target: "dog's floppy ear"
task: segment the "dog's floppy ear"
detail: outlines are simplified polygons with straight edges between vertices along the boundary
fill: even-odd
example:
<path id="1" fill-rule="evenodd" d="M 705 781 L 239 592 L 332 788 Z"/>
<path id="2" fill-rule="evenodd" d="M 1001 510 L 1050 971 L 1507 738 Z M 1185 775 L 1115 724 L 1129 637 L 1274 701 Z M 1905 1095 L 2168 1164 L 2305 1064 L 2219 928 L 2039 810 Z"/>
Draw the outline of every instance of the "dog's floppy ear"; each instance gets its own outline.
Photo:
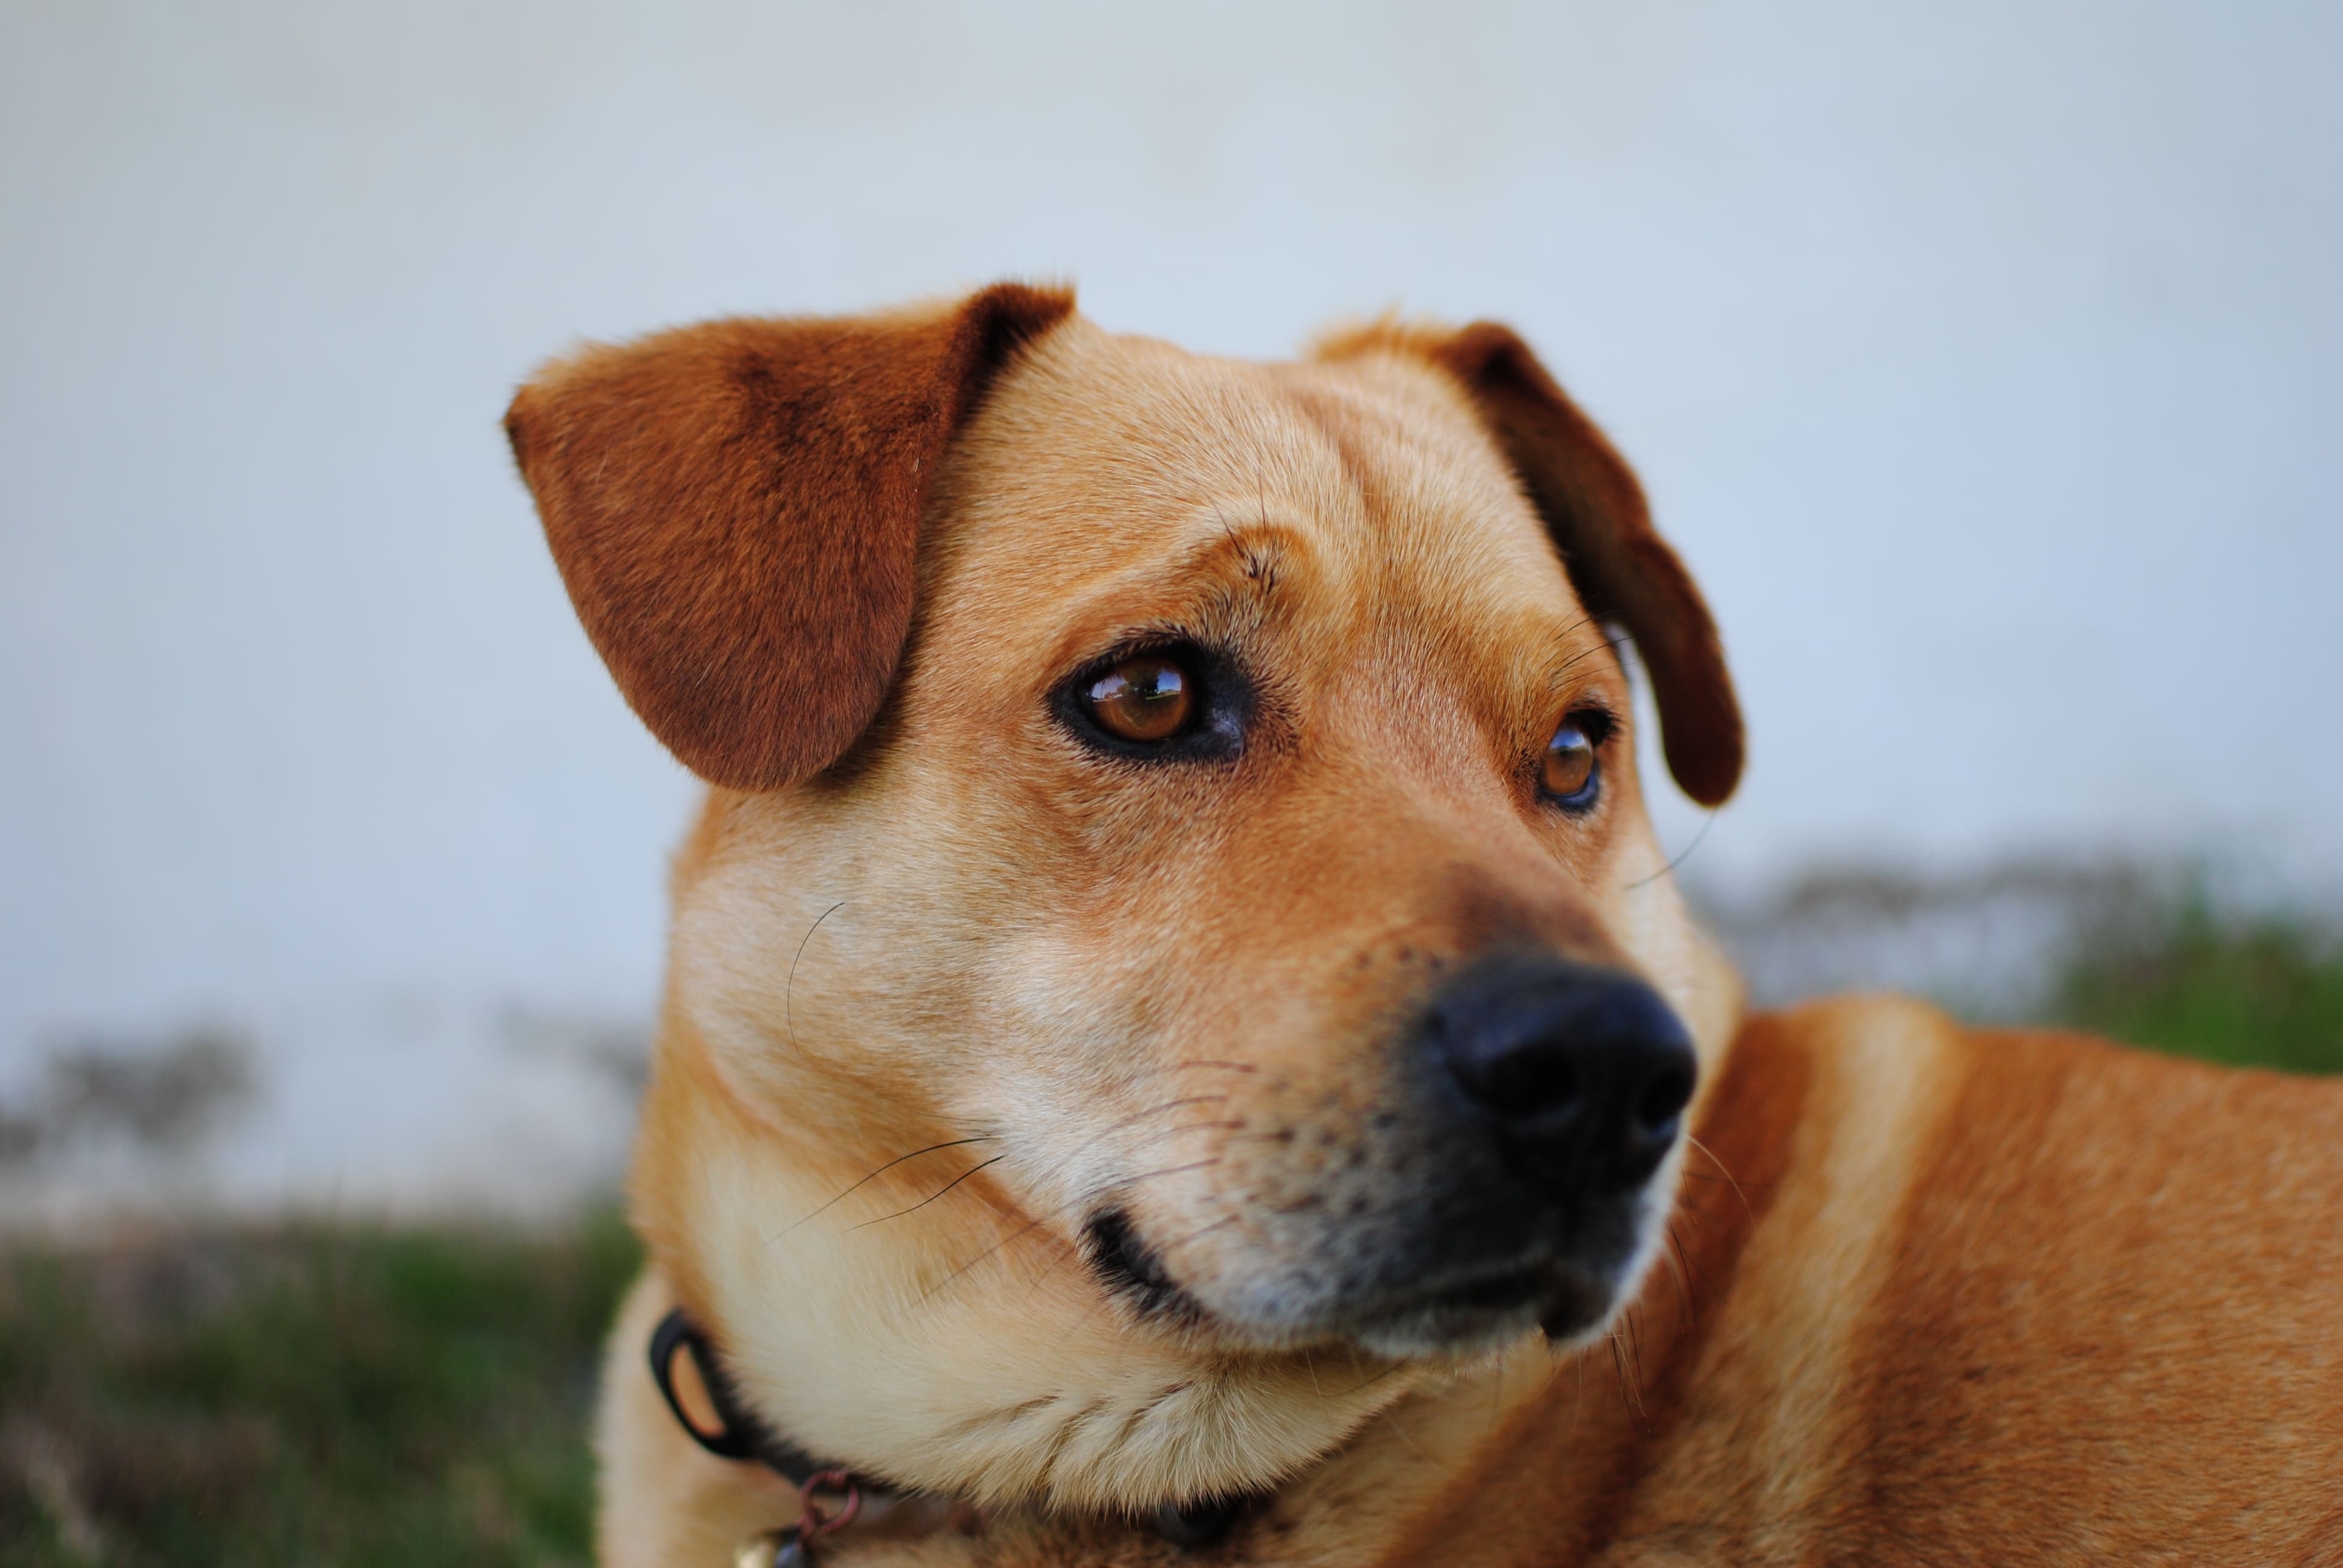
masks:
<path id="1" fill-rule="evenodd" d="M 1744 764 L 1745 742 L 1741 715 L 1711 613 L 1678 557 L 1653 528 L 1642 487 L 1628 466 L 1592 421 L 1574 405 L 1517 335 L 1499 323 L 1480 322 L 1454 331 L 1382 324 L 1336 337 L 1321 346 L 1322 355 L 1338 359 L 1380 349 L 1416 354 L 1446 369 L 1463 385 L 1545 522 L 1588 613 L 1625 626 L 1653 681 L 1669 769 L 1684 793 L 1704 806 L 1719 805 L 1734 792 Z"/>
<path id="2" fill-rule="evenodd" d="M 740 790 L 772 789 L 827 768 L 850 747 L 881 705 L 909 635 L 921 507 L 952 435 L 1017 350 L 1071 312 L 1071 292 L 1000 284 L 943 310 L 848 318 L 732 319 L 681 328 L 619 347 L 595 347 L 544 370 L 512 402 L 506 428 L 583 627 L 634 710 L 682 762 L 711 782 Z"/>

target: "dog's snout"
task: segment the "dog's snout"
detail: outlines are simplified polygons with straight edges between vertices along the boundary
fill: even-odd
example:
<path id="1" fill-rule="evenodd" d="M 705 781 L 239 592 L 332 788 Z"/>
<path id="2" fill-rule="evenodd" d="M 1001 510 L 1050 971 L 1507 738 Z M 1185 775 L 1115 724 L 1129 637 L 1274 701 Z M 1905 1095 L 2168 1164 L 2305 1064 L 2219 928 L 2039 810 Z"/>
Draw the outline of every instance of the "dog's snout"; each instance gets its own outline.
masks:
<path id="1" fill-rule="evenodd" d="M 1684 1026 L 1649 985 L 1620 971 L 1554 959 L 1509 959 L 1482 965 L 1451 983 L 1432 1005 L 1427 1034 L 1449 1076 L 1493 1122 L 1513 1162 L 1540 1181 L 1600 1190 L 1634 1186 L 1648 1178 L 1673 1145 L 1694 1085 L 1697 1063 Z"/>

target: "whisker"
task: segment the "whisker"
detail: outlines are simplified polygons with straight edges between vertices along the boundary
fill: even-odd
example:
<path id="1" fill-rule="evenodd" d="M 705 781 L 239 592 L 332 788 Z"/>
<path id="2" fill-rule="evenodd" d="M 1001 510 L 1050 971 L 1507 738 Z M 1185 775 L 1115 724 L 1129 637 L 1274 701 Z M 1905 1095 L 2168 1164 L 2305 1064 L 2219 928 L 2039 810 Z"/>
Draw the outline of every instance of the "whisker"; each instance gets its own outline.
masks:
<path id="1" fill-rule="evenodd" d="M 1389 1405 L 1382 1413 L 1382 1417 L 1420 1462 L 1428 1468 L 1432 1463 L 1430 1458 L 1417 1443 L 1399 1417 L 1399 1410 L 1403 1401 Z"/>
<path id="2" fill-rule="evenodd" d="M 1204 1236 L 1241 1221 L 1243 1217 L 1241 1212 L 1233 1212 L 1166 1242 L 1162 1250 L 1168 1251 L 1182 1247 Z"/>
<path id="3" fill-rule="evenodd" d="M 1684 1243 L 1675 1231 L 1675 1221 L 1668 1221 L 1668 1254 L 1675 1262 L 1675 1285 L 1684 1300 L 1684 1327 L 1692 1327 L 1692 1320 L 1701 1314 L 1701 1305 L 1693 1292 L 1704 1292 L 1708 1287 L 1708 1278 L 1692 1260 L 1692 1254 L 1684 1251 Z"/>
<path id="4" fill-rule="evenodd" d="M 1176 1166 L 1164 1168 L 1111 1182 L 1095 1191 L 1102 1192 L 1127 1189 L 1145 1181 L 1216 1166 L 1222 1162 L 1223 1156 L 1215 1155 L 1205 1159 Z"/>
<path id="5" fill-rule="evenodd" d="M 1226 1093 L 1193 1096 L 1161 1103 L 1141 1114 L 1141 1116 L 1158 1114 L 1164 1111 L 1195 1105 L 1212 1103 L 1224 1103 L 1232 1097 Z M 1140 1117 L 1134 1117 L 1129 1120 L 1135 1121 Z"/>
<path id="6" fill-rule="evenodd" d="M 1640 1320 L 1636 1308 L 1631 1305 L 1623 1315 L 1627 1362 L 1633 1375 L 1632 1386 L 1634 1409 L 1639 1420 L 1648 1414 L 1643 1400 L 1644 1375 L 1641 1356 Z"/>
<path id="7" fill-rule="evenodd" d="M 1264 1070 L 1254 1064 L 1214 1059 L 1182 1059 L 1145 1070 L 1133 1077 L 1133 1082 L 1172 1072 L 1192 1069 L 1224 1070 L 1251 1075 L 1259 1075 Z"/>
<path id="8" fill-rule="evenodd" d="M 1212 1130 L 1235 1131 L 1242 1129 L 1246 1124 L 1242 1120 L 1216 1120 L 1189 1123 L 1161 1130 L 1136 1141 L 1130 1146 L 1134 1150 L 1144 1148 L 1153 1143 L 1185 1132 Z"/>
<path id="9" fill-rule="evenodd" d="M 980 1171 L 1008 1158 L 1005 1153 L 978 1163 L 929 1197 L 907 1208 L 849 1228 L 857 1231 L 914 1212 L 939 1200 L 964 1181 Z"/>
<path id="10" fill-rule="evenodd" d="M 1086 1151 L 1108 1137 L 1129 1129 L 1151 1117 L 1189 1106 L 1226 1101 L 1230 1097 L 1224 1094 L 1190 1097 L 1159 1103 L 1101 1128 L 1066 1151 L 1063 1159 L 1069 1160 L 1073 1156 Z"/>
<path id="11" fill-rule="evenodd" d="M 870 1181 L 899 1165 L 930 1153 L 989 1141 L 989 1135 L 979 1135 L 933 1144 L 898 1157 L 877 1168 L 824 1203 L 768 1240 L 769 1244 L 780 1241 L 799 1227 L 829 1210 Z"/>
<path id="12" fill-rule="evenodd" d="M 921 1296 L 917 1304 L 923 1304 L 978 1264 L 1059 1216 L 1087 1202 L 1094 1195 L 1087 1191 L 1041 1212 L 959 1265 Z M 1033 1290 L 1080 1247 L 1070 1241 L 1060 1241 L 1057 1256 L 1034 1278 Z"/>
<path id="13" fill-rule="evenodd" d="M 1725 1181 L 1732 1185 L 1753 1224 L 1756 1219 L 1754 1210 L 1739 1182 L 1715 1152 L 1688 1131 L 1684 1135 L 1688 1146 L 1697 1151 L 1714 1163 Z"/>
<path id="14" fill-rule="evenodd" d="M 1083 1248 L 1079 1242 L 1070 1239 L 1059 1238 L 1055 1242 L 1052 1253 L 1048 1262 L 1031 1276 L 1025 1294 L 1021 1300 L 1021 1306 L 1030 1303 L 1044 1284 L 1061 1268 L 1082 1255 Z"/>
<path id="15" fill-rule="evenodd" d="M 1679 1222 L 1698 1222 L 1697 1216 L 1680 1211 L 1668 1221 L 1667 1233 L 1669 1241 L 1692 1282 L 1703 1291 L 1710 1290 L 1710 1283 L 1705 1275 L 1692 1260 L 1689 1251 L 1683 1244 L 1677 1228 Z"/>
<path id="16" fill-rule="evenodd" d="M 1602 637 L 1595 646 L 1588 648 L 1562 663 L 1554 672 L 1558 675 L 1586 658 L 1606 648 L 1614 651 L 1633 641 L 1632 636 L 1623 635 Z M 1589 617 L 1574 625 L 1569 630 L 1574 631 L 1594 618 Z"/>
<path id="17" fill-rule="evenodd" d="M 1674 873 L 1701 844 L 1716 820 L 1719 813 L 1711 809 L 1705 813 L 1701 826 L 1686 847 L 1659 871 L 1634 882 L 1624 884 L 1621 892 L 1636 890 Z"/>
<path id="18" fill-rule="evenodd" d="M 923 1305 L 930 1299 L 979 1263 L 1042 1225 L 1047 1220 L 1071 1203 L 1032 1218 L 957 1267 L 942 1280 L 921 1295 L 914 1305 Z"/>
<path id="19" fill-rule="evenodd" d="M 1390 1363 L 1381 1372 L 1371 1376 L 1367 1375 L 1359 1362 L 1355 1347 L 1350 1347 L 1350 1352 L 1354 1372 L 1362 1380 L 1342 1394 L 1346 1398 L 1355 1396 L 1399 1371 L 1403 1363 L 1395 1361 Z"/>
<path id="20" fill-rule="evenodd" d="M 1219 1155 L 1208 1159 L 1123 1178 L 1082 1193 L 1029 1219 L 1027 1222 L 965 1261 L 920 1297 L 918 1304 L 922 1304 L 994 1253 L 1071 1209 L 1077 1208 L 1105 1193 L 1126 1190 L 1144 1181 L 1215 1166 L 1222 1161 Z"/>
<path id="21" fill-rule="evenodd" d="M 785 987 L 785 1018 L 793 1050 L 800 1049 L 794 1029 L 793 1000 L 794 979 L 803 954 L 819 927 L 841 908 L 846 900 L 840 900 L 828 908 L 809 928 L 794 954 Z"/>
<path id="22" fill-rule="evenodd" d="M 1695 1315 L 1694 1294 L 1694 1283 L 1690 1261 L 1671 1221 L 1664 1231 L 1667 1252 L 1677 1284 L 1682 1310 L 1681 1323 L 1684 1328 L 1690 1329 Z"/>

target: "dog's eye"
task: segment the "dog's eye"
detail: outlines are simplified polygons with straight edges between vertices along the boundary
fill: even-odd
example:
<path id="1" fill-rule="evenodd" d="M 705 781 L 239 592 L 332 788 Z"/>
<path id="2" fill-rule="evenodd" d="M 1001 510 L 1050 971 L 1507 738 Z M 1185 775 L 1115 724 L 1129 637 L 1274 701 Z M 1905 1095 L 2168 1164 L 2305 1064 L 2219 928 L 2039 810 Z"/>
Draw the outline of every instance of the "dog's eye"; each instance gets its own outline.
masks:
<path id="1" fill-rule="evenodd" d="M 1192 679 L 1178 661 L 1159 654 L 1140 654 L 1125 658 L 1089 684 L 1085 699 L 1093 720 L 1109 734 L 1131 742 L 1147 744 L 1169 740 L 1188 727 L 1196 707 Z"/>
<path id="2" fill-rule="evenodd" d="M 1597 749 L 1601 739 L 1600 727 L 1591 716 L 1573 715 L 1563 722 L 1546 746 L 1541 760 L 1541 785 L 1545 794 L 1565 808 L 1582 809 L 1593 804 L 1599 784 Z"/>

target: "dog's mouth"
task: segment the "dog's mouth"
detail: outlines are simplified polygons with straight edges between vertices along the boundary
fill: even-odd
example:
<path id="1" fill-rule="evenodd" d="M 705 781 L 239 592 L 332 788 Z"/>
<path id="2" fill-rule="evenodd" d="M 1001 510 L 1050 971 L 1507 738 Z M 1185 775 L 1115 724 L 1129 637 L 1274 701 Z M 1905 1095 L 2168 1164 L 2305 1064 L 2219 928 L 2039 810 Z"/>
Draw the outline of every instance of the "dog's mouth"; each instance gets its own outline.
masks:
<path id="1" fill-rule="evenodd" d="M 1377 1353 L 1396 1357 L 1465 1354 L 1511 1342 L 1535 1329 L 1557 1344 L 1575 1340 L 1607 1319 L 1618 1297 L 1614 1283 L 1548 1256 L 1449 1277 L 1351 1306 L 1345 1337 Z"/>
<path id="2" fill-rule="evenodd" d="M 1141 1317 L 1202 1325 L 1212 1316 L 1171 1276 L 1159 1253 L 1143 1239 L 1126 1210 L 1113 1207 L 1096 1215 L 1086 1229 L 1086 1249 L 1091 1268 L 1109 1293 L 1123 1300 Z"/>
<path id="3" fill-rule="evenodd" d="M 1578 1340 L 1605 1322 L 1620 1299 L 1624 1269 L 1588 1268 L 1540 1245 L 1525 1256 L 1445 1270 L 1386 1289 L 1349 1293 L 1300 1315 L 1256 1325 L 1215 1311 L 1179 1282 L 1125 1210 L 1101 1211 L 1086 1228 L 1086 1251 L 1091 1271 L 1105 1289 L 1144 1320 L 1284 1347 L 1312 1341 L 1348 1342 L 1377 1355 L 1398 1359 L 1465 1355 L 1500 1346 L 1537 1330 L 1557 1345 Z"/>

